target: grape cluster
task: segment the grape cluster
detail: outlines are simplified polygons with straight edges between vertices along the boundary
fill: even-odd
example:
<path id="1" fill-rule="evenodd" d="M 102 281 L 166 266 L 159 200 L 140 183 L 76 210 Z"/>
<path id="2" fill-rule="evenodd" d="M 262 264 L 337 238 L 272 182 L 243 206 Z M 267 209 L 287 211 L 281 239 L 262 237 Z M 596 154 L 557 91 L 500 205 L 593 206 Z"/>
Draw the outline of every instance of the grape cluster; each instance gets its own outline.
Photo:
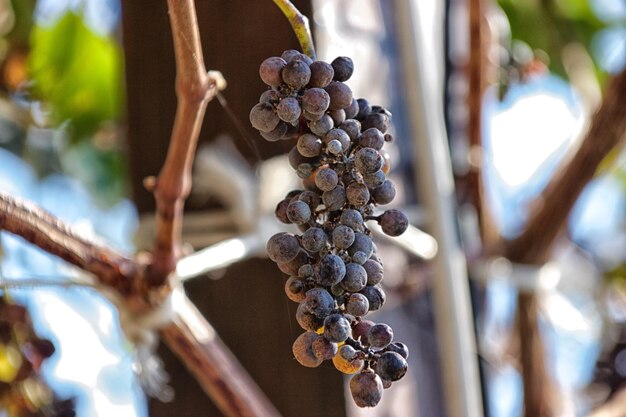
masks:
<path id="1" fill-rule="evenodd" d="M 385 303 L 386 295 L 380 284 L 383 279 L 383 265 L 365 222 L 369 220 L 377 221 L 386 235 L 399 236 L 409 227 L 407 217 L 400 211 L 391 208 L 375 216 L 375 206 L 391 203 L 396 193 L 394 185 L 386 176 L 390 167 L 388 157 L 382 151 L 383 144 L 393 138 L 388 132 L 392 113 L 379 106 L 371 106 L 366 99 L 355 99 L 345 82 L 351 77 L 354 67 L 351 58 L 340 57 L 329 63 L 314 60 L 294 50 L 287 50 L 279 57 L 267 58 L 260 66 L 260 77 L 270 88 L 261 95 L 259 103 L 250 111 L 250 122 L 267 141 L 297 138 L 296 145 L 289 154 L 290 164 L 303 181 L 303 189 L 290 191 L 276 207 L 275 214 L 281 223 L 297 225 L 302 234 L 279 233 L 268 239 L 267 250 L 270 258 L 278 264 L 279 269 L 290 276 L 285 283 L 286 296 L 299 304 L 295 318 L 305 331 L 293 343 L 293 352 L 297 361 L 307 367 L 317 367 L 325 360 L 331 360 L 338 370 L 347 374 L 357 374 L 351 379 L 350 389 L 356 404 L 361 407 L 373 407 L 381 400 L 383 389 L 404 376 L 407 370 L 408 348 L 403 344 L 393 340 L 393 331 L 388 325 L 363 319 L 368 312 L 378 310 Z"/>

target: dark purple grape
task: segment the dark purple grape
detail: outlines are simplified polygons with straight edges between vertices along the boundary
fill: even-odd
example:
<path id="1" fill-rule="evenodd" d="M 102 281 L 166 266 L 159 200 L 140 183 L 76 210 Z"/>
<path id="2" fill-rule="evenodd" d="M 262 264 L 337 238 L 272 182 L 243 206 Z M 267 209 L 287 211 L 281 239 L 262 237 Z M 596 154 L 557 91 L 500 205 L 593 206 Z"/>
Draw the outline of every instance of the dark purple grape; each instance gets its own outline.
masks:
<path id="1" fill-rule="evenodd" d="M 373 189 L 378 187 L 382 185 L 386 179 L 386 177 L 383 171 L 381 170 L 372 173 L 363 175 L 363 182 L 369 189 Z"/>
<path id="2" fill-rule="evenodd" d="M 308 308 L 305 303 L 306 299 L 300 303 L 296 311 L 296 319 L 298 323 L 302 329 L 315 332 L 318 329 L 323 326 L 323 319 L 318 317 L 311 312 Z"/>
<path id="3" fill-rule="evenodd" d="M 352 119 L 348 119 L 339 125 L 339 128 L 347 133 L 352 142 L 356 142 L 359 137 L 361 131 L 361 127 L 360 123 L 356 120 Z"/>
<path id="4" fill-rule="evenodd" d="M 347 344 L 343 344 L 339 350 L 339 355 L 344 359 L 348 361 L 349 361 L 355 358 L 357 353 L 355 349 L 351 346 Z"/>
<path id="5" fill-rule="evenodd" d="M 337 344 L 329 341 L 325 337 L 320 337 L 313 342 L 313 349 L 314 353 L 319 359 L 326 360 L 330 360 L 338 353 L 338 348 Z"/>
<path id="6" fill-rule="evenodd" d="M 294 341 L 292 348 L 294 356 L 300 364 L 306 367 L 317 367 L 324 361 L 316 356 L 313 350 L 313 343 L 321 337 L 311 330 L 302 334 Z"/>
<path id="7" fill-rule="evenodd" d="M 347 186 L 346 191 L 346 195 L 349 203 L 356 207 L 363 207 L 369 202 L 370 198 L 370 193 L 366 185 L 358 182 L 352 182 Z"/>
<path id="8" fill-rule="evenodd" d="M 311 72 L 308 65 L 305 61 L 298 58 L 295 58 L 288 62 L 285 66 L 282 71 L 282 77 L 285 83 L 289 86 L 295 89 L 299 89 L 305 86 L 309 81 L 311 76 Z"/>
<path id="9" fill-rule="evenodd" d="M 305 299 L 306 287 L 305 283 L 300 279 L 296 277 L 290 277 L 286 282 L 284 287 L 287 297 L 291 300 L 299 303 Z"/>
<path id="10" fill-rule="evenodd" d="M 284 199 L 279 202 L 276 207 L 274 213 L 275 213 L 275 217 L 281 222 L 285 224 L 291 224 L 291 222 L 287 216 L 287 212 L 286 212 L 288 204 L 289 206 L 290 200 L 291 199 Z"/>
<path id="11" fill-rule="evenodd" d="M 359 146 L 363 147 L 367 147 L 379 150 L 383 147 L 385 141 L 383 133 L 379 130 L 375 128 L 370 128 L 363 131 L 359 139 Z"/>
<path id="12" fill-rule="evenodd" d="M 299 201 L 293 201 L 288 205 L 287 210 L 287 216 L 291 222 L 298 225 L 306 223 L 310 220 L 311 216 L 311 211 L 308 205 L 305 202 L 297 200 Z"/>
<path id="13" fill-rule="evenodd" d="M 355 240 L 353 244 L 348 249 L 349 254 L 352 256 L 358 251 L 364 252 L 369 259 L 374 250 L 373 243 L 370 237 L 362 233 L 355 232 Z"/>
<path id="14" fill-rule="evenodd" d="M 304 163 L 308 163 L 313 164 L 320 160 L 317 158 L 310 157 L 312 158 L 302 156 L 298 151 L 297 147 L 293 147 L 288 154 L 288 158 L 290 166 L 295 170 L 300 164 Z"/>
<path id="15" fill-rule="evenodd" d="M 370 311 L 375 311 L 381 308 L 384 304 L 386 300 L 386 295 L 383 289 L 377 286 L 367 286 L 359 292 L 367 298 L 370 305 Z"/>
<path id="16" fill-rule="evenodd" d="M 377 348 L 384 348 L 392 342 L 393 338 L 393 331 L 389 325 L 383 323 L 379 323 L 374 325 L 369 331 L 368 336 L 368 342 L 370 346 Z"/>
<path id="17" fill-rule="evenodd" d="M 383 280 L 384 276 L 384 272 L 383 268 L 381 264 L 369 258 L 363 265 L 364 268 L 367 274 L 367 285 L 375 285 L 379 283 Z"/>
<path id="18" fill-rule="evenodd" d="M 333 128 L 334 124 L 333 120 L 329 115 L 325 114 L 322 118 L 316 121 L 309 122 L 308 126 L 311 131 L 316 135 L 321 137 L 325 135 L 329 131 Z"/>
<path id="19" fill-rule="evenodd" d="M 345 204 L 347 200 L 346 196 L 346 192 L 344 186 L 338 185 L 333 189 L 329 191 L 325 191 L 322 195 L 322 200 L 327 210 L 332 211 L 338 210 L 342 208 Z"/>
<path id="20" fill-rule="evenodd" d="M 382 205 L 390 203 L 395 198 L 396 192 L 394 184 L 389 180 L 385 180 L 382 185 L 371 190 L 371 195 L 378 205 Z"/>
<path id="21" fill-rule="evenodd" d="M 313 114 L 322 114 L 328 109 L 330 102 L 330 96 L 324 89 L 320 88 L 311 88 L 306 90 L 302 96 L 302 108 L 306 111 Z"/>
<path id="22" fill-rule="evenodd" d="M 362 265 L 368 260 L 366 255 L 364 252 L 356 251 L 352 257 L 352 261 L 357 264 Z"/>
<path id="23" fill-rule="evenodd" d="M 346 119 L 356 119 L 356 117 L 359 111 L 359 105 L 357 100 L 353 98 L 353 99 L 350 105 L 344 109 L 346 114 Z"/>
<path id="24" fill-rule="evenodd" d="M 408 359 L 409 353 L 408 347 L 403 343 L 399 342 L 395 341 L 397 342 L 393 342 L 388 346 L 387 346 L 385 350 L 398 353 L 399 354 L 405 359 Z"/>
<path id="25" fill-rule="evenodd" d="M 294 259 L 300 250 L 300 245 L 297 238 L 293 235 L 282 232 L 274 235 L 268 240 L 267 247 L 267 251 L 270 258 L 271 259 L 276 262 L 287 262 Z"/>
<path id="26" fill-rule="evenodd" d="M 306 307 L 307 311 L 319 318 L 324 318 L 329 315 L 334 308 L 335 304 L 332 296 L 329 292 L 322 288 L 314 288 L 308 291 L 307 291 L 305 299 L 303 303 Z"/>
<path id="27" fill-rule="evenodd" d="M 321 202 L 321 198 L 317 193 L 310 191 L 305 191 L 300 194 L 299 194 L 298 198 L 299 200 L 304 202 L 308 205 L 312 212 L 316 209 Z"/>
<path id="28" fill-rule="evenodd" d="M 395 352 L 385 352 L 377 359 L 375 371 L 382 379 L 390 381 L 396 381 L 402 378 L 406 374 L 408 367 L 406 360 L 399 354 Z"/>
<path id="29" fill-rule="evenodd" d="M 314 267 L 310 264 L 305 264 L 307 265 L 302 265 L 298 270 L 298 277 L 303 278 L 311 277 L 315 274 Z"/>
<path id="30" fill-rule="evenodd" d="M 362 128 L 365 130 L 371 128 L 375 128 L 384 133 L 388 130 L 391 122 L 390 117 L 385 114 L 381 113 L 375 113 L 373 112 L 368 115 L 365 118 L 362 122 Z"/>
<path id="31" fill-rule="evenodd" d="M 372 148 L 364 147 L 366 148 L 359 149 L 355 154 L 355 166 L 358 171 L 362 174 L 366 174 L 373 173 L 381 169 L 383 165 L 383 159 L 379 152 Z"/>
<path id="32" fill-rule="evenodd" d="M 325 114 L 323 113 L 318 114 L 307 112 L 309 111 L 303 110 L 302 113 L 302 115 L 306 120 L 311 121 L 317 121 L 321 119 Z"/>
<path id="33" fill-rule="evenodd" d="M 324 323 L 324 331 L 323 335 L 327 340 L 331 342 L 338 343 L 345 341 L 350 335 L 351 330 L 350 323 L 342 314 L 331 314 L 325 318 Z"/>
<path id="34" fill-rule="evenodd" d="M 299 268 L 303 265 L 309 263 L 309 256 L 302 250 L 298 252 L 295 258 L 290 261 L 284 262 L 277 262 L 277 265 L 282 272 L 289 275 L 297 275 Z"/>
<path id="35" fill-rule="evenodd" d="M 341 282 L 341 286 L 348 292 L 357 292 L 363 289 L 366 285 L 367 279 L 367 275 L 365 271 L 361 265 L 354 263 L 348 263 L 346 266 L 346 272 L 345 276 Z"/>
<path id="36" fill-rule="evenodd" d="M 325 62 L 321 61 L 315 61 L 310 64 L 311 78 L 309 82 L 309 86 L 312 87 L 324 88 L 333 80 L 334 72 L 333 67 L 329 64 Z"/>
<path id="37" fill-rule="evenodd" d="M 383 392 L 383 387 L 382 382 L 379 376 L 370 370 L 366 370 L 356 375 L 350 380 L 350 390 L 354 401 L 357 406 L 363 408 L 376 406 L 381 400 Z"/>
<path id="38" fill-rule="evenodd" d="M 350 138 L 347 133 L 343 130 L 336 128 L 330 130 L 323 136 L 322 141 L 326 144 L 333 140 L 336 140 L 340 142 L 342 146 L 342 149 L 344 152 L 348 150 L 350 145 Z"/>
<path id="39" fill-rule="evenodd" d="M 306 133 L 299 137 L 296 146 L 298 151 L 302 156 L 312 158 L 320 155 L 322 148 L 322 143 L 320 139 L 316 136 L 310 133 Z"/>
<path id="40" fill-rule="evenodd" d="M 369 303 L 366 297 L 358 293 L 354 293 L 350 295 L 345 304 L 346 312 L 356 317 L 364 316 L 369 310 Z"/>
<path id="41" fill-rule="evenodd" d="M 285 138 L 288 131 L 288 125 L 281 121 L 276 127 L 275 129 L 270 132 L 266 132 L 260 131 L 260 135 L 269 142 L 275 142 Z"/>
<path id="42" fill-rule="evenodd" d="M 279 91 L 273 89 L 269 89 L 262 93 L 259 99 L 259 102 L 262 103 L 277 104 L 281 99 L 281 95 Z"/>
<path id="43" fill-rule="evenodd" d="M 346 271 L 345 265 L 343 261 L 339 256 L 332 254 L 327 254 L 320 260 L 320 269 L 316 281 L 319 285 L 326 286 L 330 286 L 339 283 L 344 278 Z"/>
<path id="44" fill-rule="evenodd" d="M 308 163 L 301 163 L 303 164 L 299 164 L 296 170 L 296 173 L 300 178 L 305 179 L 309 177 L 310 177 L 313 172 L 313 168 L 314 169 L 312 165 Z"/>
<path id="45" fill-rule="evenodd" d="M 343 109 L 350 106 L 353 98 L 351 89 L 345 84 L 341 82 L 337 81 L 332 81 L 325 89 L 330 97 L 330 101 L 329 110 L 336 110 Z"/>
<path id="46" fill-rule="evenodd" d="M 282 60 L 283 58 L 286 62 L 290 62 L 293 59 L 298 58 L 302 60 L 302 58 L 303 54 L 300 52 L 296 50 L 292 49 L 288 50 L 285 50 L 281 55 Z"/>
<path id="47" fill-rule="evenodd" d="M 394 209 L 389 209 L 384 212 L 379 218 L 379 222 L 384 233 L 390 236 L 399 236 L 407 230 L 408 226 L 408 219 L 404 213 L 398 210 Z"/>
<path id="48" fill-rule="evenodd" d="M 327 240 L 326 234 L 323 229 L 317 227 L 313 227 L 305 231 L 301 238 L 303 248 L 310 252 L 314 253 L 318 252 L 325 247 Z"/>
<path id="49" fill-rule="evenodd" d="M 358 322 L 352 327 L 352 337 L 356 340 L 360 340 L 364 344 L 368 345 L 368 341 L 367 337 L 369 333 L 370 328 L 376 324 L 369 320 L 362 319 Z"/>
<path id="50" fill-rule="evenodd" d="M 326 152 L 333 155 L 337 155 L 341 154 L 343 150 L 343 146 L 341 142 L 338 140 L 332 140 L 327 143 L 326 148 Z"/>
<path id="51" fill-rule="evenodd" d="M 335 126 L 337 126 L 344 122 L 346 120 L 345 111 L 342 109 L 338 110 L 330 110 L 328 113 L 331 117 L 333 120 Z"/>
<path id="52" fill-rule="evenodd" d="M 323 191 L 331 191 L 337 186 L 339 179 L 336 172 L 330 168 L 323 168 L 319 170 L 315 176 L 315 183 L 318 188 Z"/>
<path id="53" fill-rule="evenodd" d="M 331 65 L 334 71 L 334 75 L 333 79 L 337 81 L 345 82 L 352 76 L 354 69 L 354 65 L 352 60 L 348 57 L 337 57 L 332 61 Z"/>
<path id="54" fill-rule="evenodd" d="M 270 86 L 275 87 L 279 86 L 282 82 L 281 73 L 286 64 L 285 60 L 279 57 L 271 57 L 264 60 L 261 64 L 259 70 L 259 74 L 264 83 Z"/>
<path id="55" fill-rule="evenodd" d="M 364 120 L 366 116 L 370 114 L 371 110 L 370 104 L 367 100 L 363 98 L 358 98 L 357 101 L 359 108 L 357 115 L 355 117 L 356 120 L 362 121 Z"/>
<path id="56" fill-rule="evenodd" d="M 288 123 L 292 123 L 299 119 L 301 113 L 301 109 L 297 99 L 294 97 L 288 97 L 281 100 L 278 104 L 276 108 L 277 114 L 280 119 Z"/>
<path id="57" fill-rule="evenodd" d="M 347 226 L 343 225 L 339 225 L 332 231 L 332 237 L 333 243 L 337 248 L 342 249 L 346 249 L 352 245 L 354 241 L 355 237 L 353 230 Z"/>
<path id="58" fill-rule="evenodd" d="M 254 128 L 260 131 L 265 132 L 271 132 L 276 128 L 280 121 L 279 117 L 274 111 L 273 105 L 266 103 L 258 103 L 251 109 L 249 117 L 250 117 L 250 121 Z"/>
<path id="59" fill-rule="evenodd" d="M 364 232 L 364 225 L 363 218 L 360 212 L 354 209 L 348 209 L 343 211 L 340 217 L 340 223 L 349 227 L 356 232 Z"/>

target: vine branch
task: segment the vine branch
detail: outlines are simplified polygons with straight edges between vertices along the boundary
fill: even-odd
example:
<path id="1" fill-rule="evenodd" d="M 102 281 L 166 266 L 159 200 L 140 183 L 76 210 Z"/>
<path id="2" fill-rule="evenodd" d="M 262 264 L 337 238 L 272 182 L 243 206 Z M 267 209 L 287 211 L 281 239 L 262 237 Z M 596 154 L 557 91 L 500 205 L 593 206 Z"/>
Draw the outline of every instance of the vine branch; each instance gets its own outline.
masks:
<path id="1" fill-rule="evenodd" d="M 207 104 L 221 89 L 225 88 L 225 83 L 219 72 L 207 72 L 205 68 L 194 2 L 193 0 L 168 0 L 169 13 L 173 36 L 176 65 L 176 93 L 178 102 L 170 144 L 164 165 L 157 179 L 146 180 L 146 186 L 154 192 L 156 203 L 156 236 L 152 263 L 149 270 L 148 279 L 152 286 L 160 286 L 165 284 L 169 275 L 175 268 L 176 261 L 180 256 L 182 220 L 185 201 L 191 191 L 191 171 L 198 138 Z"/>
<path id="2" fill-rule="evenodd" d="M 312 35 L 310 29 L 308 18 L 304 15 L 295 7 L 291 1 L 287 0 L 273 0 L 288 20 L 293 29 L 302 49 L 302 52 L 314 60 L 317 60 Z"/>

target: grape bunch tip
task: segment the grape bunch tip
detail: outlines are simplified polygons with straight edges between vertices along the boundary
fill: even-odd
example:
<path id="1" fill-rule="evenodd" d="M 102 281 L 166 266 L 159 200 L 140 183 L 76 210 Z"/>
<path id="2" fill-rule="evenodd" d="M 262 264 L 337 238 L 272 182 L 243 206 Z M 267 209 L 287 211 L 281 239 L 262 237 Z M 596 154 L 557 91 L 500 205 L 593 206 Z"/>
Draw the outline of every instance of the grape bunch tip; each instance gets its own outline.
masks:
<path id="1" fill-rule="evenodd" d="M 394 340 L 393 330 L 386 324 L 373 322 L 363 318 L 368 312 L 380 309 L 387 298 L 381 284 L 384 276 L 382 260 L 376 255 L 376 248 L 365 222 L 375 219 L 387 235 L 398 236 L 408 228 L 408 219 L 400 210 L 391 209 L 375 216 L 375 207 L 390 203 L 396 195 L 395 185 L 386 177 L 390 168 L 389 159 L 382 149 L 385 143 L 394 140 L 388 132 L 392 113 L 380 106 L 371 106 L 365 98 L 355 99 L 349 86 L 345 82 L 353 75 L 354 65 L 349 57 L 339 57 L 331 62 L 315 61 L 295 50 L 287 50 L 279 57 L 269 57 L 260 64 L 259 75 L 268 87 L 250 113 L 250 122 L 266 141 L 298 139 L 289 156 L 289 163 L 302 180 L 303 189 L 290 191 L 276 206 L 275 215 L 281 223 L 297 225 L 302 234 L 280 232 L 267 241 L 267 254 L 289 278 L 285 284 L 285 293 L 290 300 L 299 303 L 295 319 L 305 331 L 296 339 L 292 348 L 296 360 L 305 367 L 317 367 L 325 360 L 330 360 L 341 373 L 354 374 L 349 385 L 353 399 L 358 407 L 373 407 L 381 400 L 383 391 L 406 374 L 409 351 L 406 345 Z"/>

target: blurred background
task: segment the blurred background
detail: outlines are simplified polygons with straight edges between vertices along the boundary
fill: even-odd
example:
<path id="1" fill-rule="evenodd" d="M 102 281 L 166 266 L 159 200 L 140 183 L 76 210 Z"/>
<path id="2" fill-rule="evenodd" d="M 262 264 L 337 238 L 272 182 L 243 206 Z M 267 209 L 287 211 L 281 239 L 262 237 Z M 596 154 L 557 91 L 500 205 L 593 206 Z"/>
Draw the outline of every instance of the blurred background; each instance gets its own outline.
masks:
<path id="1" fill-rule="evenodd" d="M 450 247 L 424 235 L 404 245 L 381 239 L 377 242 L 385 267 L 387 303 L 371 320 L 391 324 L 398 339 L 410 345 L 409 374 L 390 389 L 375 410 L 357 410 L 345 396 L 343 376 L 329 364 L 313 370 L 301 367 L 293 358 L 290 345 L 300 332 L 293 304 L 283 295 L 285 277 L 261 250 L 240 254 L 214 252 L 218 256 L 232 259 L 185 283 L 188 294 L 283 415 L 315 417 L 372 416 L 446 416 L 457 394 L 441 375 L 453 346 L 442 346 L 442 332 L 450 331 L 438 312 L 458 308 L 469 333 L 466 362 L 480 371 L 474 387 L 459 387 L 467 395 L 477 392 L 486 417 L 515 417 L 523 415 L 523 386 L 514 342 L 517 293 L 529 290 L 512 273 L 516 266 L 489 249 L 522 233 L 533 200 L 581 141 L 608 81 L 626 67 L 626 3 L 622 0 L 457 0 L 435 1 L 316 0 L 293 2 L 311 21 L 319 58 L 329 62 L 337 56 L 351 56 L 356 72 L 348 83 L 356 96 L 391 109 L 395 140 L 388 149 L 399 196 L 393 203 L 408 213 L 413 225 L 435 236 L 437 218 L 424 195 L 436 181 L 455 183 L 454 210 L 445 220 L 455 225 Z M 165 1 L 73 0 L 0 0 L 0 190 L 34 201 L 89 236 L 98 236 L 127 254 L 150 248 L 152 242 L 154 198 L 143 186 L 143 178 L 157 174 L 165 158 L 175 110 L 173 46 Z M 248 113 L 265 87 L 258 76 L 258 65 L 266 58 L 299 47 L 290 26 L 272 2 L 196 0 L 207 68 L 221 71 L 228 82 L 223 99 L 209 102 L 194 170 L 194 185 L 187 207 L 183 237 L 189 253 L 229 239 L 248 238 L 268 222 L 275 205 L 286 190 L 297 187 L 297 177 L 288 167 L 286 154 L 294 143 L 267 143 L 249 126 Z M 559 393 L 560 416 L 585 416 L 619 395 L 626 373 L 626 159 L 623 147 L 610 154 L 576 203 L 566 227 L 554 246 L 542 279 L 531 289 L 539 295 L 539 329 L 545 345 L 546 368 Z M 99 292 L 81 283 L 81 272 L 6 233 L 0 233 L 0 283 L 11 298 L 28 307 L 37 334 L 53 341 L 57 352 L 41 366 L 42 378 L 60 398 L 75 398 L 76 416 L 176 416 L 222 415 L 167 348 L 158 348 L 176 398 L 166 403 L 145 397 L 133 370 L 138 350 L 123 335 L 117 310 Z M 445 249 L 462 247 L 468 267 L 448 278 L 471 304 L 444 306 L 434 292 L 444 279 L 435 263 L 455 257 Z M 419 159 L 428 149 L 418 137 L 426 132 L 428 141 L 446 144 L 443 160 L 428 177 Z M 19 415 L 3 401 L 5 415 Z M 11 365 L 0 351 L 0 368 Z"/>

